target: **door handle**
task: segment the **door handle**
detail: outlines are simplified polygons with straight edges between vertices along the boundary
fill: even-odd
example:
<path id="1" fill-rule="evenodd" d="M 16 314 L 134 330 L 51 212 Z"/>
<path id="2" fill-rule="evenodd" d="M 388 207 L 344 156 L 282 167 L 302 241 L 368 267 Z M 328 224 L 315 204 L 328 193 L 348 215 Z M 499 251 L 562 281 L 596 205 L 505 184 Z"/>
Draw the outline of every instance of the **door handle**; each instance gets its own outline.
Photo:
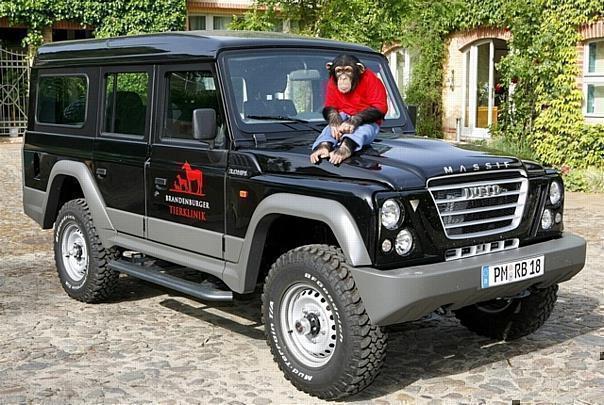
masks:
<path id="1" fill-rule="evenodd" d="M 96 171 L 95 171 L 98 178 L 104 178 L 107 174 L 107 169 L 105 168 L 96 168 Z"/>
<path id="2" fill-rule="evenodd" d="M 167 180 L 166 178 L 162 178 L 156 177 L 154 180 L 155 185 L 157 190 L 163 190 L 166 188 L 167 184 Z"/>

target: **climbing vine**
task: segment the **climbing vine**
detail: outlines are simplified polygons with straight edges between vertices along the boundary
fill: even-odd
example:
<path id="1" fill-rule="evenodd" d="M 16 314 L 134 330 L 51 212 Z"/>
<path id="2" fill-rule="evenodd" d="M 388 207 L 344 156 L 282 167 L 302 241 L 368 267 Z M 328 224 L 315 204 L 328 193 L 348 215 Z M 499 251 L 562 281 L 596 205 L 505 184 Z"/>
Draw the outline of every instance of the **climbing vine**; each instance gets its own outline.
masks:
<path id="1" fill-rule="evenodd" d="M 442 96 L 447 36 L 453 32 L 473 29 L 484 26 L 504 29 L 510 31 L 509 52 L 497 66 L 512 92 L 502 106 L 497 128 L 491 128 L 495 136 L 529 149 L 536 158 L 559 167 L 584 168 L 594 166 L 604 169 L 604 125 L 587 125 L 582 113 L 583 93 L 576 85 L 576 77 L 582 74 L 578 66 L 576 46 L 581 41 L 579 27 L 604 17 L 604 2 L 596 0 L 405 0 L 386 2 L 375 0 L 257 0 L 256 6 L 243 18 L 236 19 L 231 28 L 244 29 L 273 30 L 279 21 L 291 18 L 293 30 L 304 34 L 364 43 L 377 49 L 383 49 L 396 43 L 413 51 L 415 56 L 411 81 L 405 92 L 407 102 L 418 106 L 417 132 L 421 135 L 442 137 Z M 186 0 L 0 0 L 0 17 L 6 17 L 13 23 L 29 26 L 25 44 L 38 45 L 42 42 L 42 29 L 57 21 L 70 20 L 93 26 L 98 37 L 183 29 L 186 12 Z"/>
<path id="2" fill-rule="evenodd" d="M 186 8 L 186 0 L 104 0 L 0 0 L 0 17 L 6 17 L 12 24 L 22 24 L 28 26 L 28 33 L 24 41 L 24 45 L 35 47 L 43 42 L 42 30 L 59 21 L 76 21 L 81 24 L 94 27 L 94 36 L 103 37 L 151 32 L 157 32 L 173 30 L 182 30 L 185 24 Z"/>

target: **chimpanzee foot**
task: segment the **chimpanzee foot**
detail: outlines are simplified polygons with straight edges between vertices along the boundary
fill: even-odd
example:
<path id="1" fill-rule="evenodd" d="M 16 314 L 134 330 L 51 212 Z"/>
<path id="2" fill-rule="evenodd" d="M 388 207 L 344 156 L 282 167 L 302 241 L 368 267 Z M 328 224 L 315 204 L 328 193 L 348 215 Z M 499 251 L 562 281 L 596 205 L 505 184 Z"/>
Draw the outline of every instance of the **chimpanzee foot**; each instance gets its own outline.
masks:
<path id="1" fill-rule="evenodd" d="M 342 162 L 347 159 L 351 156 L 356 145 L 353 141 L 348 138 L 346 138 L 337 149 L 329 154 L 329 160 L 333 165 L 338 165 Z"/>
<path id="2" fill-rule="evenodd" d="M 311 163 L 316 164 L 322 159 L 330 157 L 330 153 L 332 148 L 331 144 L 327 142 L 324 142 L 320 144 L 310 156 L 310 159 Z"/>

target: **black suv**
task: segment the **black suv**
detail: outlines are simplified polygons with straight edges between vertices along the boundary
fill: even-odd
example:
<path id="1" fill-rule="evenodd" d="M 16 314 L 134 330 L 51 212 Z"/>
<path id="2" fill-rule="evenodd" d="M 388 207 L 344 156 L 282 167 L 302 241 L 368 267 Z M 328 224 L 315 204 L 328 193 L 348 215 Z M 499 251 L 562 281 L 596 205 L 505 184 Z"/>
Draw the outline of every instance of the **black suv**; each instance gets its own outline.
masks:
<path id="1" fill-rule="evenodd" d="M 464 326 L 487 337 L 510 340 L 532 333 L 544 323 L 554 307 L 558 283 L 571 279 L 584 266 L 586 241 L 563 231 L 563 184 L 558 173 L 532 162 L 415 136 L 412 119 L 397 90 L 385 58 L 367 47 L 339 42 L 273 34 L 188 32 L 66 42 L 41 46 L 32 69 L 29 120 L 23 151 L 24 211 L 46 229 L 53 227 L 56 264 L 62 285 L 69 296 L 85 302 L 98 302 L 108 297 L 122 273 L 166 286 L 203 300 L 226 301 L 262 288 L 262 314 L 269 346 L 279 367 L 297 388 L 321 398 L 333 399 L 356 393 L 371 383 L 379 372 L 386 352 L 386 325 L 416 320 L 436 310 L 452 310 Z M 385 83 L 389 107 L 378 140 L 336 167 L 327 161 L 314 165 L 309 162 L 310 145 L 326 123 L 321 114 L 328 75 L 324 65 L 340 53 L 354 54 Z M 197 270 L 214 281 L 191 282 L 165 270 L 165 261 Z"/>

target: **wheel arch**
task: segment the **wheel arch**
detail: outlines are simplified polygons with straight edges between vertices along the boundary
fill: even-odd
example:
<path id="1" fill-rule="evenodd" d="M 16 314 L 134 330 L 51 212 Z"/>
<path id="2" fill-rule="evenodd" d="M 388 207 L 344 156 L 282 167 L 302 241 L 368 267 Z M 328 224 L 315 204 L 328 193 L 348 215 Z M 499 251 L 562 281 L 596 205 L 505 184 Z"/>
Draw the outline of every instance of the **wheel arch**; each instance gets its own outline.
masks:
<path id="1" fill-rule="evenodd" d="M 329 229 L 338 245 L 342 250 L 348 263 L 354 266 L 366 266 L 371 265 L 371 259 L 357 225 L 349 211 L 341 203 L 329 199 L 286 193 L 278 193 L 265 198 L 257 207 L 252 217 L 242 244 L 239 259 L 236 263 L 227 263 L 223 278 L 229 287 L 238 292 L 250 292 L 254 290 L 261 269 L 262 259 L 266 250 L 267 240 L 271 228 L 277 220 L 284 218 L 312 221 L 316 224 L 321 224 Z"/>
<path id="2" fill-rule="evenodd" d="M 63 160 L 56 163 L 53 167 L 50 174 L 44 203 L 43 204 L 43 214 L 42 225 L 44 229 L 52 228 L 58 212 L 63 204 L 70 199 L 82 197 L 85 199 L 102 242 L 106 244 L 111 236 L 115 234 L 115 230 L 107 214 L 104 200 L 89 169 L 84 163 L 73 161 Z"/>

